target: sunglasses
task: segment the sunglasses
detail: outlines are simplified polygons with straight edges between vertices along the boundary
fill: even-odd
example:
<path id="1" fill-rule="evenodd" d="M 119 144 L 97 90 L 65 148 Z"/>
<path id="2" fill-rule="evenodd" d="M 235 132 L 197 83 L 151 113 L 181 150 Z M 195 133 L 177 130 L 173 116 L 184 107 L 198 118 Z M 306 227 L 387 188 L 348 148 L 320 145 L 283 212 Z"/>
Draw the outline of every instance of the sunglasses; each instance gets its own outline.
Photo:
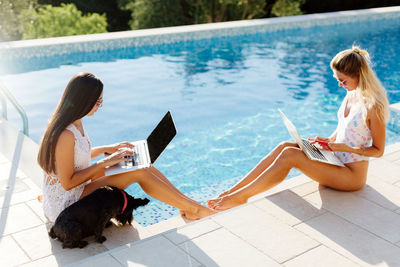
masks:
<path id="1" fill-rule="evenodd" d="M 96 105 L 99 107 L 102 106 L 103 102 L 103 98 L 102 97 L 100 98 L 96 101 Z"/>
<path id="2" fill-rule="evenodd" d="M 341 80 L 337 77 L 334 75 L 333 77 L 339 82 L 339 86 L 341 84 L 342 85 L 346 85 L 347 81 L 348 80 Z"/>

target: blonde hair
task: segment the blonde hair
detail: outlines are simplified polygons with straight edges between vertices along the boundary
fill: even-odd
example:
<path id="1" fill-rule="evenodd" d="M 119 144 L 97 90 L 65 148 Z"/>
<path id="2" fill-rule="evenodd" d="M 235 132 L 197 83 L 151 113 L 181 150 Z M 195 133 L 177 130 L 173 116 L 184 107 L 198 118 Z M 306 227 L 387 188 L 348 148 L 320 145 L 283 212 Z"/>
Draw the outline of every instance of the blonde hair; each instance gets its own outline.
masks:
<path id="1" fill-rule="evenodd" d="M 358 77 L 359 81 L 358 88 L 364 100 L 368 103 L 369 107 L 375 107 L 378 118 L 386 122 L 389 120 L 389 103 L 387 97 L 385 88 L 383 86 L 373 70 L 370 66 L 371 61 L 370 60 L 369 53 L 365 50 L 360 49 L 358 46 L 353 46 L 352 49 L 348 49 L 340 52 L 333 58 L 330 64 L 331 69 L 338 71 L 350 77 Z"/>

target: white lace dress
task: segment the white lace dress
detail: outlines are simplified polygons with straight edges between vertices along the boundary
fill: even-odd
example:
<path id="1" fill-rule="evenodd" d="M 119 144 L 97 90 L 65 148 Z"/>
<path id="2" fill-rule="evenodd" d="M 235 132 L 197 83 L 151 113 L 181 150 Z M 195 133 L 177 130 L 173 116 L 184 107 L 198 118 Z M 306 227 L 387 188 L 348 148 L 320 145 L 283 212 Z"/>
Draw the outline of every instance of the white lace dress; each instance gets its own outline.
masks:
<path id="1" fill-rule="evenodd" d="M 45 216 L 52 222 L 54 222 L 60 213 L 67 207 L 79 200 L 86 184 L 91 182 L 90 180 L 67 191 L 62 186 L 57 175 L 53 174 L 44 173 L 43 190 L 43 208 Z M 81 133 L 72 123 L 66 129 L 72 132 L 75 138 L 74 153 L 74 172 L 84 169 L 90 166 L 91 160 L 91 143 L 84 129 L 84 137 Z"/>

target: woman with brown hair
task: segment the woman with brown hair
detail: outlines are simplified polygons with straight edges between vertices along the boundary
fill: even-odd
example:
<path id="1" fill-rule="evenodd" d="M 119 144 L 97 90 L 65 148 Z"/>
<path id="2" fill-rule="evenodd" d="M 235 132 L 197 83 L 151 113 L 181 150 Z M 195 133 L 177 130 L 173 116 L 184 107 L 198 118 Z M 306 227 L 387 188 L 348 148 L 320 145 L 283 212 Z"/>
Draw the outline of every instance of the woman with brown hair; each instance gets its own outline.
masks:
<path id="1" fill-rule="evenodd" d="M 154 167 L 134 171 L 110 176 L 105 176 L 104 172 L 105 168 L 127 160 L 125 156 L 132 156 L 132 152 L 128 148 L 133 148 L 129 142 L 124 142 L 107 146 L 97 147 L 92 147 L 83 125 L 82 118 L 86 116 L 93 116 L 102 105 L 103 97 L 103 84 L 95 75 L 88 73 L 79 73 L 70 80 L 58 105 L 46 129 L 39 148 L 38 163 L 45 172 L 43 184 L 43 207 L 45 215 L 50 221 L 54 222 L 61 211 L 70 205 L 102 186 L 109 185 L 124 189 L 136 181 L 146 193 L 155 198 L 179 209 L 182 215 L 191 220 L 200 219 L 216 212 L 185 196 L 158 170 Z M 96 157 L 105 153 L 112 154 L 91 165 L 91 159 Z"/>

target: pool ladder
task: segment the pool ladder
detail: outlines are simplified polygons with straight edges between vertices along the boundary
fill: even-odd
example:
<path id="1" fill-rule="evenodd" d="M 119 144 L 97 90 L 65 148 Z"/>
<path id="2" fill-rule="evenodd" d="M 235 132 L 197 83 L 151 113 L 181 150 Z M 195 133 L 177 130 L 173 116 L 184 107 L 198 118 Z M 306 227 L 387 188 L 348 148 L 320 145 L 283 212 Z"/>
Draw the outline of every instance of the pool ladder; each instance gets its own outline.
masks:
<path id="1" fill-rule="evenodd" d="M 16 109 L 20 115 L 23 121 L 23 133 L 27 136 L 29 136 L 28 119 L 26 114 L 23 108 L 22 107 L 16 100 L 6 87 L 0 79 L 0 100 L 2 108 L 2 116 L 6 121 L 7 119 L 7 100 L 6 102 L 7 98 Z"/>

